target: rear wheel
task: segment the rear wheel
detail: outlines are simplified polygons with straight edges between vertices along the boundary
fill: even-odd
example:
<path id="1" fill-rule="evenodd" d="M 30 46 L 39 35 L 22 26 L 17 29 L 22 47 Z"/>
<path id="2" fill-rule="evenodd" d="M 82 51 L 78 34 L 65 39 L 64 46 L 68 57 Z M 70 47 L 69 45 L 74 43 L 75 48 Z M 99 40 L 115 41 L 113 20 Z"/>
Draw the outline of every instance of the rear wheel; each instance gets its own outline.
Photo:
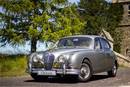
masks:
<path id="1" fill-rule="evenodd" d="M 116 62 L 113 67 L 110 71 L 107 72 L 109 77 L 115 77 L 117 73 L 117 67 Z"/>
<path id="2" fill-rule="evenodd" d="M 32 73 L 31 76 L 34 80 L 39 81 L 47 80 L 49 78 L 46 76 L 40 76 L 35 73 Z"/>
<path id="3" fill-rule="evenodd" d="M 83 62 L 81 66 L 80 71 L 78 78 L 79 80 L 83 82 L 87 81 L 91 78 L 92 74 L 92 69 L 90 64 L 87 60 L 86 62 Z"/>

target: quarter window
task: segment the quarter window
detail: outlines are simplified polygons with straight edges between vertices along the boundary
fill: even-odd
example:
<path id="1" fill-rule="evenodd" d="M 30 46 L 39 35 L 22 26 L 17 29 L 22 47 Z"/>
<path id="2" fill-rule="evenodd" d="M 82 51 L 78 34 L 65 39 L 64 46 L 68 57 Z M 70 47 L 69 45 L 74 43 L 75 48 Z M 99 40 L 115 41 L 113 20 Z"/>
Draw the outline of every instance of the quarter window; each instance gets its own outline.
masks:
<path id="1" fill-rule="evenodd" d="M 101 44 L 103 49 L 110 49 L 110 45 L 107 40 L 106 40 L 102 38 L 101 40 Z"/>

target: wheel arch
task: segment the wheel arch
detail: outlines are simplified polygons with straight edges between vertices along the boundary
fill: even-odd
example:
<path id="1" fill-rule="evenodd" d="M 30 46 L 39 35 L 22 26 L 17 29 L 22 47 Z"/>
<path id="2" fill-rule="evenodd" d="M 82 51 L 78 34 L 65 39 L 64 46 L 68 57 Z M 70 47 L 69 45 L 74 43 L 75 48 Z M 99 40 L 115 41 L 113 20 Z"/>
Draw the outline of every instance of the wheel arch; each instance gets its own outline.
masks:
<path id="1" fill-rule="evenodd" d="M 91 61 L 88 57 L 84 57 L 82 61 L 82 63 L 90 62 L 89 63 L 90 67 L 91 67 L 93 73 L 92 61 L 91 63 Z"/>
<path id="2" fill-rule="evenodd" d="M 82 61 L 82 63 L 85 63 L 87 60 L 90 64 L 91 63 L 90 59 L 86 57 L 84 57 Z"/>

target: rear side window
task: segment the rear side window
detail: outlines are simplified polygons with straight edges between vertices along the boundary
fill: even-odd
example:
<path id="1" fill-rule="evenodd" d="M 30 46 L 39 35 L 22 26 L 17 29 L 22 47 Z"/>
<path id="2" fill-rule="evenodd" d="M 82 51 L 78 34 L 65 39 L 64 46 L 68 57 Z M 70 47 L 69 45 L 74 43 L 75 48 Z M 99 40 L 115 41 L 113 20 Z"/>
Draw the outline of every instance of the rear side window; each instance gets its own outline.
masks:
<path id="1" fill-rule="evenodd" d="M 101 39 L 101 45 L 103 49 L 110 49 L 111 48 L 110 45 L 106 39 L 101 38 L 100 41 Z"/>

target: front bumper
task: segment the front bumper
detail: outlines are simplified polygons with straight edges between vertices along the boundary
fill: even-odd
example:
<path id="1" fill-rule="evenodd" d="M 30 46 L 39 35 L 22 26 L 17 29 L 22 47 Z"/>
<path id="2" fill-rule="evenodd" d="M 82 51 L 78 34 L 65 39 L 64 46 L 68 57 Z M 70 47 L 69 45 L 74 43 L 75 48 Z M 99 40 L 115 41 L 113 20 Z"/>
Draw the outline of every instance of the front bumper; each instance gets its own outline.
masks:
<path id="1" fill-rule="evenodd" d="M 43 68 L 38 69 L 32 68 L 31 70 L 27 70 L 27 72 L 31 74 L 34 73 L 38 74 L 38 72 L 47 71 L 55 71 L 56 73 L 56 75 L 73 75 L 78 75 L 80 71 L 77 69 L 58 69 L 46 70 Z M 51 76 L 55 76 L 55 75 L 51 75 Z"/>

